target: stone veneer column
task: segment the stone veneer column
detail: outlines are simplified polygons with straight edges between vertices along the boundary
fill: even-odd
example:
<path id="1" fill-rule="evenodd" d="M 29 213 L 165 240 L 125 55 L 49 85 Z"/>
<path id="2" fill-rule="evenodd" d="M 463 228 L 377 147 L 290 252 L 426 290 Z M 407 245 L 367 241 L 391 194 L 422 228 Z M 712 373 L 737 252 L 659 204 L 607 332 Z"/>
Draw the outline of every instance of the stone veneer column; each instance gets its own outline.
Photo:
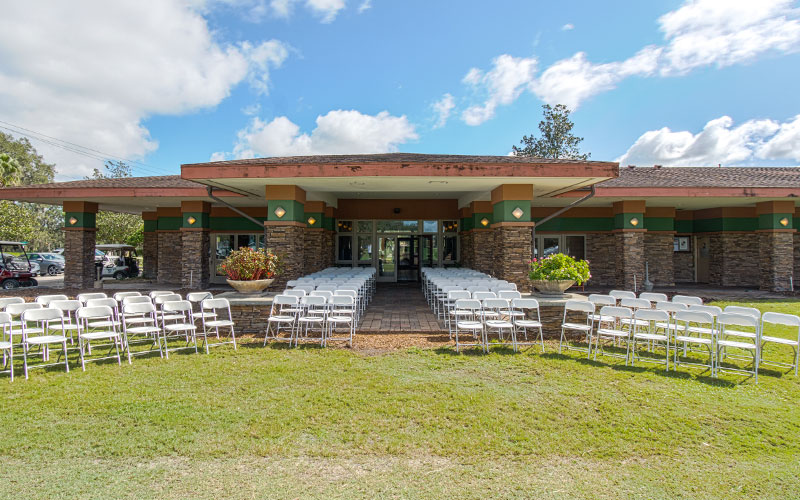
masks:
<path id="1" fill-rule="evenodd" d="M 305 205 L 306 199 L 304 190 L 294 185 L 266 185 L 265 190 L 268 207 L 268 220 L 264 223 L 267 230 L 267 249 L 281 256 L 284 266 L 284 272 L 278 277 L 270 288 L 282 290 L 288 280 L 296 279 L 306 274 L 305 269 L 306 228 L 308 223 L 305 213 Z"/>
<path id="2" fill-rule="evenodd" d="M 69 202 L 65 201 L 63 207 L 65 214 L 65 223 L 64 227 L 65 237 L 64 255 L 65 259 L 65 267 L 64 286 L 68 289 L 84 289 L 93 287 L 96 275 L 95 261 L 96 229 L 96 214 L 98 210 L 98 203 L 86 202 Z"/>
<path id="3" fill-rule="evenodd" d="M 182 226 L 180 230 L 182 247 L 181 264 L 181 284 L 184 289 L 207 289 L 210 279 L 210 203 L 202 201 L 185 201 L 181 203 L 182 221 Z"/>
<path id="4" fill-rule="evenodd" d="M 795 209 L 793 201 L 773 201 L 757 203 L 756 212 L 759 218 L 759 281 L 760 289 L 774 291 L 786 291 L 791 289 L 794 272 L 794 239 L 793 218 Z"/>
<path id="5" fill-rule="evenodd" d="M 494 244 L 494 235 L 491 228 L 493 216 L 493 210 L 491 202 L 487 201 L 475 201 L 470 204 L 469 212 L 471 221 L 468 225 L 471 227 L 470 232 L 471 244 L 470 254 L 468 258 L 471 264 L 471 268 L 491 275 L 494 271 L 494 263 L 495 259 Z"/>
<path id="6" fill-rule="evenodd" d="M 531 240 L 533 223 L 531 221 L 531 203 L 533 199 L 533 186 L 529 184 L 503 184 L 491 192 L 492 208 L 493 256 L 493 273 L 495 277 L 515 283 L 520 291 L 525 292 L 530 290 L 530 283 L 528 276 L 529 263 L 532 258 Z M 479 244 L 475 241 L 476 249 Z"/>
<path id="7" fill-rule="evenodd" d="M 615 221 L 615 259 L 616 287 L 627 290 L 634 290 L 634 283 L 637 290 L 641 290 L 644 279 L 645 228 L 643 229 L 644 224 L 645 202 L 638 200 L 614 202 L 613 209 Z"/>
<path id="8" fill-rule="evenodd" d="M 182 223 L 182 215 L 180 207 L 159 207 L 157 211 L 157 238 L 158 256 L 157 283 L 168 285 L 179 285 L 183 282 L 181 276 L 182 266 L 182 238 L 180 230 Z"/>
<path id="9" fill-rule="evenodd" d="M 328 266 L 327 251 L 328 253 L 325 217 L 326 205 L 324 201 L 306 201 L 304 208 L 304 221 L 306 225 L 304 237 L 304 274 L 309 274 L 323 269 Z"/>
<path id="10" fill-rule="evenodd" d="M 143 212 L 142 217 L 144 225 L 143 240 L 143 267 L 142 274 L 144 278 L 153 279 L 157 279 L 158 267 L 158 235 L 157 233 L 158 219 L 156 212 Z"/>
<path id="11" fill-rule="evenodd" d="M 670 207 L 647 207 L 644 216 L 644 226 L 647 230 L 644 236 L 644 260 L 648 264 L 649 278 L 654 285 L 671 287 L 675 285 L 674 258 L 675 218 L 675 209 Z"/>

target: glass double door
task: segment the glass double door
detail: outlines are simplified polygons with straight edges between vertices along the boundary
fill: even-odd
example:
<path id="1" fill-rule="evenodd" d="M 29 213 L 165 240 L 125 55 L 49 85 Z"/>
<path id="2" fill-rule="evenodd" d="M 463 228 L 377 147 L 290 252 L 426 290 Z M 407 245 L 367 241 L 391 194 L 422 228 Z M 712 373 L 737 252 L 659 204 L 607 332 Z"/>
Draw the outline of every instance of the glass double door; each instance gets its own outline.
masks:
<path id="1" fill-rule="evenodd" d="M 220 270 L 220 265 L 230 253 L 232 250 L 236 250 L 245 247 L 249 247 L 253 249 L 263 248 L 264 244 L 264 238 L 263 234 L 243 233 L 213 233 L 211 237 L 212 239 L 212 267 L 214 271 L 212 274 L 212 282 L 219 283 L 225 283 L 225 274 Z"/>
<path id="2" fill-rule="evenodd" d="M 386 235 L 378 235 L 378 252 L 377 256 L 378 280 L 383 281 L 419 281 L 421 267 L 429 267 L 433 265 L 433 235 L 414 236 Z"/>

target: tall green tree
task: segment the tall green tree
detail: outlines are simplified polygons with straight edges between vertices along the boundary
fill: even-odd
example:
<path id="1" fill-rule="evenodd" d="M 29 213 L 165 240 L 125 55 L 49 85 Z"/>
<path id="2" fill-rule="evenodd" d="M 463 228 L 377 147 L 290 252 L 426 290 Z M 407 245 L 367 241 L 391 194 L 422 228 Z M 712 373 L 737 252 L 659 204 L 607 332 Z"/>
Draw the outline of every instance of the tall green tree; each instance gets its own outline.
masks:
<path id="1" fill-rule="evenodd" d="M 97 215 L 96 223 L 97 227 L 96 242 L 102 244 L 117 243 L 123 243 L 140 248 L 143 240 L 143 222 L 140 215 L 105 211 L 100 211 Z M 132 170 L 129 165 L 121 161 L 106 161 L 103 170 L 95 169 L 90 179 L 124 178 L 132 176 Z"/>
<path id="2" fill-rule="evenodd" d="M 0 201 L 0 240 L 29 241 L 28 249 L 39 251 L 49 250 L 63 245 L 63 212 L 61 207 L 48 205 L 5 201 Z M 12 135 L 0 132 L 0 183 L 4 186 L 38 184 L 52 182 L 55 174 L 55 165 L 46 163 L 27 138 L 15 139 Z"/>
<path id="3" fill-rule="evenodd" d="M 583 139 L 572 134 L 574 123 L 568 118 L 571 112 L 565 105 L 557 104 L 554 108 L 547 104 L 542 106 L 544 118 L 539 124 L 540 137 L 524 135 L 520 142 L 522 147 L 512 146 L 514 156 L 523 156 L 556 159 L 588 160 L 591 153 L 581 153 L 579 147 Z"/>

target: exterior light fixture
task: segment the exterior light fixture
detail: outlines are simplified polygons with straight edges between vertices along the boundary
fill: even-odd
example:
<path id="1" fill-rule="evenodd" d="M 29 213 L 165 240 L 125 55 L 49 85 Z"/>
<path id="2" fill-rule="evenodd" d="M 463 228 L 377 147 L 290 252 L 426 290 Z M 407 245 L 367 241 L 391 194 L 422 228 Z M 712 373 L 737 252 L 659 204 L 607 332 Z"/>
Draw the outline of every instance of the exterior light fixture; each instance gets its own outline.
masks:
<path id="1" fill-rule="evenodd" d="M 517 207 L 511 212 L 514 217 L 514 218 L 519 219 L 524 215 L 524 211 L 519 207 Z"/>
<path id="2" fill-rule="evenodd" d="M 189 216 L 187 219 L 188 224 L 190 225 L 194 225 L 196 221 L 196 218 L 192 217 L 194 216 Z"/>
<path id="3" fill-rule="evenodd" d="M 789 223 L 789 219 L 786 217 L 783 218 L 779 220 L 779 222 L 782 226 L 786 227 Z"/>
<path id="4" fill-rule="evenodd" d="M 70 225 L 74 225 L 79 221 L 74 217 L 70 217 L 68 221 Z"/>
<path id="5" fill-rule="evenodd" d="M 274 213 L 278 218 L 282 218 L 286 213 L 285 209 L 283 207 L 279 206 L 275 209 Z"/>
<path id="6" fill-rule="evenodd" d="M 488 218 L 485 217 L 481 219 L 480 222 L 484 227 L 487 226 L 488 226 L 489 222 L 490 222 Z"/>
<path id="7" fill-rule="evenodd" d="M 312 216 L 307 219 L 308 224 L 312 226 L 316 223 L 316 219 Z"/>
<path id="8" fill-rule="evenodd" d="M 635 217 L 634 217 L 629 220 L 630 224 L 635 227 L 638 226 L 639 222 L 639 219 Z"/>

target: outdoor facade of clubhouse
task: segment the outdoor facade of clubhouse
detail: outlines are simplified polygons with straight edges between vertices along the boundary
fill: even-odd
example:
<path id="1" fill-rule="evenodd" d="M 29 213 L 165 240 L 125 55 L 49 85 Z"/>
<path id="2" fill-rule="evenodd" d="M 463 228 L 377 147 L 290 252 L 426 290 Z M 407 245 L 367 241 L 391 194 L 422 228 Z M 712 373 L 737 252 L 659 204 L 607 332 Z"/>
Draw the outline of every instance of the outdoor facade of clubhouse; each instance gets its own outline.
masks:
<path id="1" fill-rule="evenodd" d="M 181 165 L 181 175 L 76 181 L 0 189 L 0 199 L 64 205 L 65 219 L 66 288 L 91 288 L 94 278 L 95 216 L 99 209 L 140 214 L 144 221 L 144 275 L 164 284 L 196 289 L 225 280 L 216 267 L 232 248 L 264 246 L 283 255 L 287 270 L 272 287 L 281 288 L 286 281 L 331 266 L 368 266 L 377 268 L 379 281 L 416 280 L 421 266 L 466 266 L 516 283 L 521 290 L 528 290 L 527 270 L 530 259 L 559 251 L 591 261 L 591 285 L 630 289 L 644 281 L 646 262 L 650 279 L 658 288 L 683 283 L 707 283 L 712 286 L 745 286 L 777 291 L 788 290 L 800 279 L 800 238 L 795 228 L 800 224 L 800 168 L 735 167 L 701 168 L 620 167 L 614 162 L 556 160 L 503 156 L 393 154 L 264 158 Z"/>

